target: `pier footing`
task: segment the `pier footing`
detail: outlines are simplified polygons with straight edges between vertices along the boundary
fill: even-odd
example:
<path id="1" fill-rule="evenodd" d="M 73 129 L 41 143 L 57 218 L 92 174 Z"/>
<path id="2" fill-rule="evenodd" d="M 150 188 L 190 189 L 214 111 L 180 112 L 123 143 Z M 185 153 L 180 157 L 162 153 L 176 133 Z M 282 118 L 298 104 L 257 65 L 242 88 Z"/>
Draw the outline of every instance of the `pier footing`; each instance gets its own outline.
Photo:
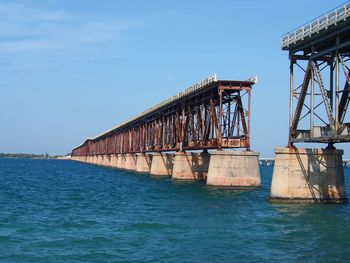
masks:
<path id="1" fill-rule="evenodd" d="M 153 153 L 155 154 L 152 154 L 152 160 L 150 174 L 154 176 L 171 176 L 172 174 L 173 168 L 174 154 L 157 153 Z"/>
<path id="2" fill-rule="evenodd" d="M 187 152 L 179 152 L 174 154 L 174 164 L 172 176 L 172 179 L 177 180 L 205 180 L 208 172 L 209 162 L 210 156 L 208 152 L 199 153 Z"/>
<path id="3" fill-rule="evenodd" d="M 117 168 L 117 155 L 115 154 L 111 154 L 110 157 L 110 167 L 115 168 Z"/>
<path id="4" fill-rule="evenodd" d="M 126 155 L 124 154 L 118 154 L 117 157 L 117 168 L 120 169 L 125 169 L 126 159 Z"/>
<path id="5" fill-rule="evenodd" d="M 270 199 L 272 202 L 291 203 L 340 203 L 347 202 L 344 181 L 344 175 L 342 159 L 343 150 L 331 149 L 290 148 L 275 148 L 276 157 L 270 192 Z"/>
<path id="6" fill-rule="evenodd" d="M 215 151 L 210 153 L 210 161 L 207 179 L 207 185 L 214 186 L 227 186 L 241 188 L 260 187 L 261 185 L 259 162 L 258 158 L 259 154 L 258 152 L 248 151 Z"/>
<path id="7" fill-rule="evenodd" d="M 134 154 L 126 154 L 125 157 L 125 168 L 126 170 L 130 170 L 132 171 L 136 170 L 136 155 Z"/>
<path id="8" fill-rule="evenodd" d="M 152 160 L 152 155 L 148 154 L 143 154 L 139 153 L 137 154 L 136 155 L 136 171 L 142 173 L 150 173 Z"/>

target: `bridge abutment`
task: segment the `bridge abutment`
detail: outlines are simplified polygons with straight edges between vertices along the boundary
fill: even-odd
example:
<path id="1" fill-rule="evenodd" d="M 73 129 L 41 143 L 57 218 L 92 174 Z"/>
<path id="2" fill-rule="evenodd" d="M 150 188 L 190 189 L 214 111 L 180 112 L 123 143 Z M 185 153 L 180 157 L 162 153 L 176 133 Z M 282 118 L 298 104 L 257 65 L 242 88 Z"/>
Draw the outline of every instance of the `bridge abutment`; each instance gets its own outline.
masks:
<path id="1" fill-rule="evenodd" d="M 209 162 L 210 156 L 208 152 L 197 153 L 191 152 L 178 152 L 174 154 L 174 163 L 172 175 L 172 179 L 177 180 L 204 180 L 206 177 L 208 172 Z"/>
<path id="2" fill-rule="evenodd" d="M 146 173 L 150 173 L 151 169 L 152 159 L 152 155 L 150 154 L 145 154 L 139 153 L 137 154 L 136 155 L 136 170 L 137 172 Z"/>
<path id="3" fill-rule="evenodd" d="M 171 176 L 173 171 L 174 155 L 175 154 L 163 153 L 154 153 L 152 154 L 152 158 L 150 174 L 154 176 Z"/>
<path id="4" fill-rule="evenodd" d="M 207 185 L 214 186 L 226 186 L 242 188 L 249 187 L 261 187 L 260 171 L 259 162 L 258 158 L 259 154 L 258 152 L 248 151 L 215 151 L 210 153 L 210 161 L 207 179 Z"/>
<path id="5" fill-rule="evenodd" d="M 344 180 L 344 175 L 342 159 L 343 150 L 331 149 L 292 148 L 275 148 L 276 157 L 270 192 L 270 201 L 275 202 L 300 203 L 340 203 L 347 202 Z"/>

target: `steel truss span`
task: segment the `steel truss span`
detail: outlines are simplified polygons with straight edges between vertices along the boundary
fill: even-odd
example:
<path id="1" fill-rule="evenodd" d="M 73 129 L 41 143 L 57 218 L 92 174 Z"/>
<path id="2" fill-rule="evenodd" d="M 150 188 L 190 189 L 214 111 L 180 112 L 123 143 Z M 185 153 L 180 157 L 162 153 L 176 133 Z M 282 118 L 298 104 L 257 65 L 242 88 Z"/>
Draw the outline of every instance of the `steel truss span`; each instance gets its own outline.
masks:
<path id="1" fill-rule="evenodd" d="M 348 120 L 347 112 L 349 103 L 350 85 L 350 73 L 348 65 L 350 58 L 350 19 L 344 19 L 344 17 L 350 15 L 350 4 L 349 2 L 344 5 L 324 16 L 326 17 L 335 14 L 340 19 L 339 21 L 325 20 L 333 24 L 328 27 L 324 27 L 320 33 L 309 37 L 301 38 L 297 41 L 288 45 L 284 45 L 282 49 L 289 50 L 290 66 L 290 122 L 289 145 L 299 142 L 304 142 L 327 143 L 331 145 L 335 143 L 346 142 L 350 142 L 350 124 Z"/>
<path id="2" fill-rule="evenodd" d="M 104 154 L 117 154 L 192 150 L 207 149 L 240 148 L 250 149 L 250 111 L 251 91 L 255 81 L 218 80 L 215 75 L 166 100 L 135 117 L 96 137 L 88 139 L 81 145 L 72 150 L 72 156 L 78 156 Z"/>

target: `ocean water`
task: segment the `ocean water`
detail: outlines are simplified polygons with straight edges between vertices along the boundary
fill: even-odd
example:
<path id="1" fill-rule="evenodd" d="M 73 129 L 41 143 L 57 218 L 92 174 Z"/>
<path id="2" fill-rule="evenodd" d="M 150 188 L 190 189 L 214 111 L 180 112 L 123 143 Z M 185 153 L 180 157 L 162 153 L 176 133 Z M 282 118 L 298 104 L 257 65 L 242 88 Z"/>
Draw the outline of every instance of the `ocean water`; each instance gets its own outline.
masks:
<path id="1" fill-rule="evenodd" d="M 350 260 L 350 205 L 285 205 L 269 203 L 268 198 L 273 166 L 261 166 L 262 186 L 260 190 L 241 191 L 208 187 L 204 183 L 184 182 L 175 182 L 165 178 L 160 179 L 141 174 L 117 170 L 70 161 L 53 160 L 0 159 L 0 262 L 257 262 L 345 262 Z M 350 170 L 345 168 L 346 179 L 350 178 Z M 346 188 L 350 194 L 350 181 Z"/>

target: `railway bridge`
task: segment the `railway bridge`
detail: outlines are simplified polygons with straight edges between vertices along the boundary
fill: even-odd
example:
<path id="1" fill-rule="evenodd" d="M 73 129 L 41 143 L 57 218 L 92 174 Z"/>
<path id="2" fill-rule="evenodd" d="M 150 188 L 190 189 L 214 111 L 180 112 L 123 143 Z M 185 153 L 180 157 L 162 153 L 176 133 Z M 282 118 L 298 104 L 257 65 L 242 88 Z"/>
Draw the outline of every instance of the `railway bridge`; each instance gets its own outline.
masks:
<path id="1" fill-rule="evenodd" d="M 214 75 L 190 87 L 134 117 L 95 137 L 86 139 L 82 144 L 73 149 L 71 155 L 73 160 L 140 172 L 148 173 L 154 176 L 169 176 L 173 179 L 180 180 L 206 180 L 207 185 L 243 187 L 255 187 L 260 186 L 260 177 L 258 153 L 250 150 L 250 111 L 252 86 L 256 83 L 256 79 L 243 81 L 229 80 L 220 80 Z"/>

